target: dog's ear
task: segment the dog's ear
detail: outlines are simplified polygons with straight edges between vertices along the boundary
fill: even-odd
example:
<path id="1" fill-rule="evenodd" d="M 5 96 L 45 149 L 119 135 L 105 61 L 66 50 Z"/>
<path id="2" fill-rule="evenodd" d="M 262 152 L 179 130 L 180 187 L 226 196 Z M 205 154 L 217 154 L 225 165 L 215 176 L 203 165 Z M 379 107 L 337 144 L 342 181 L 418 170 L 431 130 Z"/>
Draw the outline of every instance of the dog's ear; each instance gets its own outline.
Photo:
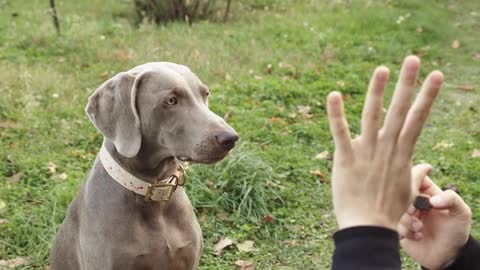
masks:
<path id="1" fill-rule="evenodd" d="M 136 103 L 137 91 L 144 76 L 145 72 L 138 74 L 130 74 L 123 72 L 118 74 L 101 85 L 90 97 L 85 110 L 88 116 L 98 130 L 108 139 L 114 143 L 117 150 L 120 154 L 126 157 L 133 157 L 138 154 L 141 144 L 141 125 Z"/>

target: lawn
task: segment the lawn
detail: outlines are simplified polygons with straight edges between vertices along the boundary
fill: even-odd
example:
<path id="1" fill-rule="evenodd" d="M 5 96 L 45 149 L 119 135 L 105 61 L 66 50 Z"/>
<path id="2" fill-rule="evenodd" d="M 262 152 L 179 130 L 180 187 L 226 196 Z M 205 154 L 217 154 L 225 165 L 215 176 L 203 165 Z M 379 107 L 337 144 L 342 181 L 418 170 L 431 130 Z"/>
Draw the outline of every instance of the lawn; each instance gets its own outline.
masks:
<path id="1" fill-rule="evenodd" d="M 359 132 L 359 116 L 369 76 L 376 65 L 384 64 L 390 68 L 395 80 L 403 57 L 413 53 L 422 58 L 421 81 L 430 70 L 439 69 L 445 72 L 446 83 L 417 147 L 415 162 L 429 162 L 435 167 L 431 177 L 441 185 L 454 184 L 474 212 L 473 235 L 480 236 L 480 158 L 472 158 L 474 149 L 480 149 L 480 35 L 480 2 L 475 0 L 415 1 L 383 1 L 255 0 L 233 1 L 232 16 L 228 23 L 194 22 L 192 26 L 182 22 L 158 26 L 135 23 L 133 5 L 131 0 L 114 0 L 57 1 L 62 35 L 55 34 L 48 10 L 48 1 L 0 1 L 0 260 L 29 256 L 30 263 L 17 269 L 45 269 L 52 240 L 66 210 L 91 166 L 103 139 L 83 112 L 88 96 L 104 81 L 119 72 L 145 62 L 169 61 L 188 65 L 211 89 L 210 108 L 225 118 L 241 135 L 241 143 L 227 159 L 216 166 L 195 165 L 190 168 L 187 191 L 197 211 L 205 240 L 205 248 L 199 269 L 236 269 L 235 261 L 241 259 L 254 261 L 258 269 L 329 269 L 333 247 L 331 236 L 336 228 L 330 197 L 330 173 L 332 162 L 330 158 L 314 158 L 325 150 L 331 155 L 333 147 L 326 120 L 325 97 L 331 90 L 340 90 L 344 95 L 349 121 L 354 134 Z M 224 236 L 238 243 L 248 240 L 255 241 L 255 251 L 240 252 L 234 245 L 218 257 L 213 254 L 214 245 Z M 406 257 L 403 269 L 421 269 Z"/>

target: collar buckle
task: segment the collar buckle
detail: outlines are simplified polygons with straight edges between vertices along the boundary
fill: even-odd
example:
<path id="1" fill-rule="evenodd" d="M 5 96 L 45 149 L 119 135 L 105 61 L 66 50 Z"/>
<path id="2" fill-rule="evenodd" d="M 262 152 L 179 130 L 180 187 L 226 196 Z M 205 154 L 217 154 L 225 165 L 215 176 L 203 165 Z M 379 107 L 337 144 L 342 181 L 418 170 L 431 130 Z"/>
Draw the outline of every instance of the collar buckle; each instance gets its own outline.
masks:
<path id="1" fill-rule="evenodd" d="M 177 180 L 176 183 L 165 183 L 163 182 L 151 184 L 148 185 L 147 188 L 145 195 L 145 201 L 149 202 L 152 201 L 168 201 L 171 197 L 176 189 L 178 184 Z"/>

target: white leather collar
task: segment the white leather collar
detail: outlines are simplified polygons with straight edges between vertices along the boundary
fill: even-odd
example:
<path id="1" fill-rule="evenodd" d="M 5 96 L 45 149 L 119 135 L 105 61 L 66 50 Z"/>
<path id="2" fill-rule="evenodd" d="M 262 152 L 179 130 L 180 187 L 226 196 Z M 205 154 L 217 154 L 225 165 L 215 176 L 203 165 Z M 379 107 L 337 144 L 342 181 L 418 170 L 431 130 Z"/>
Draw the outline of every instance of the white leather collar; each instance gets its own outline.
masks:
<path id="1" fill-rule="evenodd" d="M 178 186 L 184 186 L 186 179 L 184 168 L 180 166 L 176 173 L 164 179 L 160 180 L 152 184 L 144 181 L 133 175 L 116 162 L 106 148 L 103 143 L 100 152 L 100 159 L 107 173 L 117 182 L 127 189 L 145 197 L 145 201 L 168 201 Z"/>

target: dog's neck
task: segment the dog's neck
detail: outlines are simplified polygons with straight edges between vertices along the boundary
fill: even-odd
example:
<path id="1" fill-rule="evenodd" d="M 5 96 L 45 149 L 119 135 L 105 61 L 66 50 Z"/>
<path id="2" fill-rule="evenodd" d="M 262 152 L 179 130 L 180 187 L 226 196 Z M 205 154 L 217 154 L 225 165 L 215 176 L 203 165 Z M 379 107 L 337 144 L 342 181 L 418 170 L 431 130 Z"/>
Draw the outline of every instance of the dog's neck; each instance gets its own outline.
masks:
<path id="1" fill-rule="evenodd" d="M 141 148 L 138 154 L 134 157 L 128 158 L 120 154 L 113 143 L 107 139 L 104 142 L 106 148 L 116 162 L 117 162 L 130 173 L 146 182 L 153 183 L 160 179 L 163 179 L 176 172 L 179 166 L 178 161 L 174 157 L 165 155 L 163 156 L 157 154 L 153 160 L 152 155 L 147 149 Z"/>

